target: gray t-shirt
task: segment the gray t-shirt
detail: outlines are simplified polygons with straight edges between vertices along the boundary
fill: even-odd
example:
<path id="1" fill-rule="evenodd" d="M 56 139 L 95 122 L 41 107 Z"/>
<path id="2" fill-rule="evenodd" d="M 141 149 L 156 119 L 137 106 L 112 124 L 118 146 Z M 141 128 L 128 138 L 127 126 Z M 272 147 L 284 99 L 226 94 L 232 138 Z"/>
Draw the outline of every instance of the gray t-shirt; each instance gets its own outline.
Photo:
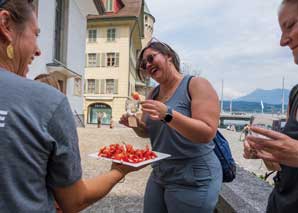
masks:
<path id="1" fill-rule="evenodd" d="M 67 98 L 57 90 L 45 84 L 26 79 L 9 72 L 0 69 L 0 180 L 0 212 L 55 212 L 52 189 L 56 187 L 61 187 L 71 185 L 82 177 L 78 140 L 74 119 Z"/>

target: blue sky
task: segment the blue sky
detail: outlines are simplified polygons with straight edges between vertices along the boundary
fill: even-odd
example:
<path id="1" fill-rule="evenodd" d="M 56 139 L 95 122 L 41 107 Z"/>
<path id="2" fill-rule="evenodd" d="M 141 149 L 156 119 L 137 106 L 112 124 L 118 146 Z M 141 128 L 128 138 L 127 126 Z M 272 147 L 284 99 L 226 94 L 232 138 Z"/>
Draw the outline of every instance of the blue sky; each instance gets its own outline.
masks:
<path id="1" fill-rule="evenodd" d="M 280 31 L 277 18 L 278 8 L 281 0 L 190 0 L 186 1 L 176 0 L 146 0 L 148 6 L 152 14 L 156 20 L 154 27 L 154 36 L 163 41 L 171 45 L 178 53 L 182 61 L 190 66 L 193 70 L 197 70 L 201 75 L 209 80 L 220 96 L 222 78 L 224 81 L 224 98 L 227 99 L 235 98 L 251 92 L 257 88 L 268 89 L 282 88 L 282 77 L 285 76 L 285 87 L 289 89 L 293 86 L 298 83 L 298 66 L 294 64 L 291 51 L 286 47 L 279 47 Z"/>

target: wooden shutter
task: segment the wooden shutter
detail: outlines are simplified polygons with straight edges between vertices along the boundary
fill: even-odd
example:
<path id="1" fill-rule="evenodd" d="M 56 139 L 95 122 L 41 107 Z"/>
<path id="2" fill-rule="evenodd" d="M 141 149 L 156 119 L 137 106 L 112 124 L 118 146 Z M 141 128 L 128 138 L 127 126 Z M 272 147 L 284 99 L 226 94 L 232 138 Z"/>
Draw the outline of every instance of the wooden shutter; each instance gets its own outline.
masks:
<path id="1" fill-rule="evenodd" d="M 118 94 L 118 79 L 114 79 L 114 94 Z"/>
<path id="2" fill-rule="evenodd" d="M 105 94 L 104 88 L 105 86 L 105 81 L 103 78 L 100 83 L 100 92 L 101 94 Z"/>

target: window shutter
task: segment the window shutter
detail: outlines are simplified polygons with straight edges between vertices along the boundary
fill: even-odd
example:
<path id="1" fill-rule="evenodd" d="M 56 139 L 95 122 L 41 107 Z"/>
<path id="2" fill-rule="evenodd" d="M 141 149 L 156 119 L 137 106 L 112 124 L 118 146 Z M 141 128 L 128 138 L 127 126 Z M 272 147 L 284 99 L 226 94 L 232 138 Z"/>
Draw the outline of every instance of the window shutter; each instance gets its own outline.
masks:
<path id="1" fill-rule="evenodd" d="M 104 53 L 102 53 L 101 58 L 101 66 L 104 67 L 106 66 L 106 54 Z"/>
<path id="2" fill-rule="evenodd" d="M 115 36 L 118 40 L 120 38 L 120 34 L 119 29 L 118 31 L 116 27 L 115 29 Z"/>
<path id="3" fill-rule="evenodd" d="M 119 53 L 116 53 L 115 66 L 118 67 L 119 67 Z"/>
<path id="4" fill-rule="evenodd" d="M 96 66 L 99 67 L 100 67 L 100 53 L 97 53 L 96 56 Z"/>
<path id="5" fill-rule="evenodd" d="M 87 93 L 87 80 L 85 78 L 84 83 L 84 93 Z"/>
<path id="6" fill-rule="evenodd" d="M 98 27 L 96 30 L 96 41 L 97 43 L 100 37 L 100 31 Z"/>
<path id="7" fill-rule="evenodd" d="M 99 80 L 96 79 L 95 82 L 95 94 L 99 94 Z"/>
<path id="8" fill-rule="evenodd" d="M 118 94 L 118 79 L 114 79 L 114 94 Z"/>
<path id="9" fill-rule="evenodd" d="M 88 54 L 85 54 L 85 67 L 89 67 L 88 64 Z"/>
<path id="10" fill-rule="evenodd" d="M 105 84 L 105 80 L 103 78 L 100 83 L 100 92 L 101 94 L 105 94 L 104 88 Z"/>

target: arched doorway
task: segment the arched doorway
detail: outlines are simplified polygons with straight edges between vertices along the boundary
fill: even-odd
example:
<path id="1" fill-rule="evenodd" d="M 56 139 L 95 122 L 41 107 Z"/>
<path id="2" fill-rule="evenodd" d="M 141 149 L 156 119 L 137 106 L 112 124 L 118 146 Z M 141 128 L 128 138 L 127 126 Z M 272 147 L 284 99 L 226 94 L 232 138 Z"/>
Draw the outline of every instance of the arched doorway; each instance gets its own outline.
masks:
<path id="1" fill-rule="evenodd" d="M 110 125 L 110 119 L 112 115 L 112 110 L 110 106 L 106 104 L 102 103 L 96 103 L 91 105 L 88 108 L 88 118 L 87 123 L 90 124 L 97 124 L 97 115 L 99 112 L 103 113 L 102 124 Z"/>

